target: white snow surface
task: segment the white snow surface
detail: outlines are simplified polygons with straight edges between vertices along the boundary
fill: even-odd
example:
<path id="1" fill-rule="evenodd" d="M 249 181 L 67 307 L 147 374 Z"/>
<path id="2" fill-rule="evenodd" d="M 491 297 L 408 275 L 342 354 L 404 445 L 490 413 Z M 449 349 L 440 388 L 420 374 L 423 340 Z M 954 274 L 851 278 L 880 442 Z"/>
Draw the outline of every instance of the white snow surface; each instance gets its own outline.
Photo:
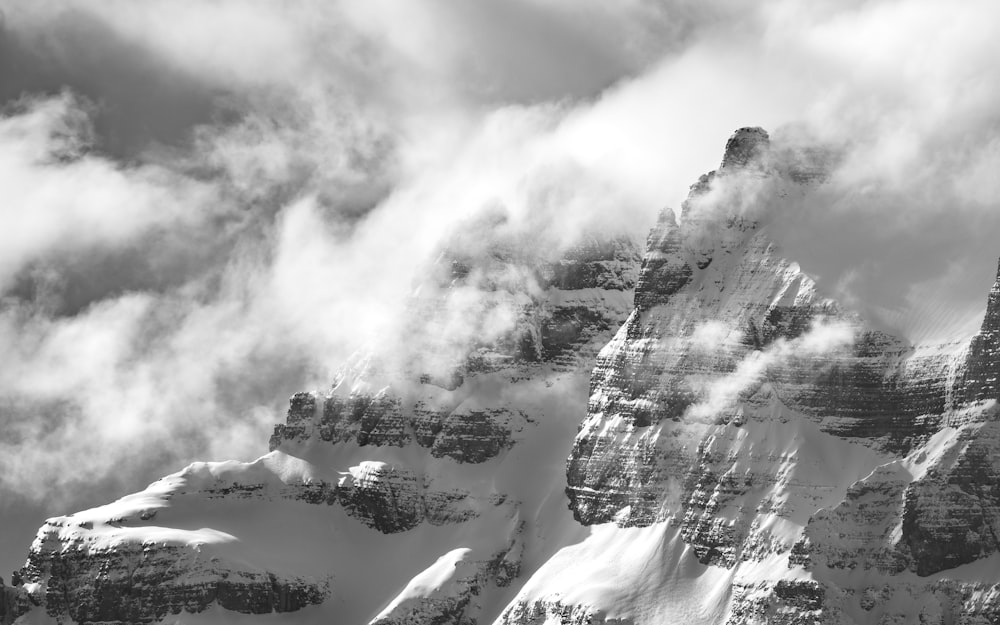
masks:
<path id="1" fill-rule="evenodd" d="M 214 607 L 204 613 L 169 616 L 166 623 L 230 623 L 363 624 L 413 598 L 449 592 L 456 563 L 486 559 L 507 546 L 508 536 L 518 536 L 525 546 L 520 580 L 484 599 L 481 622 L 490 623 L 512 599 L 520 584 L 560 548 L 583 539 L 588 531 L 573 521 L 565 495 L 565 465 L 580 416 L 586 412 L 587 372 L 559 373 L 544 378 L 513 382 L 501 372 L 469 380 L 476 401 L 506 405 L 533 415 L 529 429 L 514 448 L 482 464 L 461 464 L 449 458 L 434 458 L 413 444 L 402 448 L 319 444 L 303 449 L 303 459 L 276 450 L 252 462 L 199 462 L 112 503 L 50 520 L 62 542 L 94 550 L 112 548 L 125 542 L 188 548 L 200 558 L 218 558 L 232 568 L 330 580 L 331 596 L 324 604 L 285 614 L 241 615 Z M 404 464 L 422 469 L 440 485 L 460 487 L 477 494 L 506 493 L 518 499 L 514 505 L 482 505 L 477 518 L 463 523 L 435 526 L 425 522 L 410 531 L 385 535 L 362 524 L 337 505 L 311 504 L 272 496 L 284 485 L 320 479 L 332 483 L 359 470 L 364 463 Z M 211 492 L 234 485 L 264 485 L 261 498 L 212 497 Z M 46 622 L 37 610 L 23 620 L 25 624 Z"/>

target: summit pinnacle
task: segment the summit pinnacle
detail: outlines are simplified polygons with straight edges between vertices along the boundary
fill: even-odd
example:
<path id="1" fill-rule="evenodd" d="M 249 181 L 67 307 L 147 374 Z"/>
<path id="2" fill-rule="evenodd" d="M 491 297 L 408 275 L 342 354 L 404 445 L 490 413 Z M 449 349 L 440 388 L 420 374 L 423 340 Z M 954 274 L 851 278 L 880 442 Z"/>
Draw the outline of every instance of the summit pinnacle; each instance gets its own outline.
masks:
<path id="1" fill-rule="evenodd" d="M 721 167 L 724 170 L 729 168 L 744 167 L 757 160 L 766 152 L 770 144 L 770 139 L 768 133 L 760 127 L 744 127 L 735 131 L 727 141 Z"/>

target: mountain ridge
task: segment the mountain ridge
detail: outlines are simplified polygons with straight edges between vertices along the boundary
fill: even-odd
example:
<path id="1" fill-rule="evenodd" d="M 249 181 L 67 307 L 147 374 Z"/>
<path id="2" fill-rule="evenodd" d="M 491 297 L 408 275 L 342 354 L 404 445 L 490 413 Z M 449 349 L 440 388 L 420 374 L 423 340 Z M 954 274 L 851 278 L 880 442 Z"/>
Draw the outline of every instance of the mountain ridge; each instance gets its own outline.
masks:
<path id="1" fill-rule="evenodd" d="M 741 128 L 728 140 L 720 167 L 696 181 L 679 215 L 664 209 L 648 237 L 641 263 L 633 242 L 610 233 L 585 238 L 554 256 L 500 238 L 477 253 L 445 251 L 414 301 L 410 337 L 425 351 L 400 361 L 362 355 L 348 363 L 329 391 L 297 393 L 269 442 L 270 453 L 251 463 L 197 463 L 111 505 L 46 521 L 14 586 L 1 588 L 0 623 L 198 621 L 201 617 L 244 619 L 239 614 L 287 613 L 291 622 L 564 624 L 644 624 L 673 619 L 732 625 L 767 623 L 995 622 L 1000 616 L 1000 576 L 985 565 L 1000 556 L 1000 429 L 996 425 L 1000 355 L 1000 268 L 978 333 L 960 345 L 916 344 L 878 329 L 817 290 L 817 284 L 769 240 L 769 201 L 808 203 L 809 189 L 824 182 L 826 156 L 819 150 L 800 155 L 759 128 Z M 459 298 L 470 335 L 450 335 L 441 318 Z M 467 306 L 468 289 L 481 296 Z"/>

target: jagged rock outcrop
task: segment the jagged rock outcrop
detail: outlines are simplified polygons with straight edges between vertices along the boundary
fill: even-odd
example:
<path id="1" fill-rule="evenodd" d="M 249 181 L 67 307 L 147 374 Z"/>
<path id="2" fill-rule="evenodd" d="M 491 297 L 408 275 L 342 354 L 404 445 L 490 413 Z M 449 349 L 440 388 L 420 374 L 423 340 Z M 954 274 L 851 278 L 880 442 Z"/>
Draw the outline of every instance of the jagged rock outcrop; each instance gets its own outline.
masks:
<path id="1" fill-rule="evenodd" d="M 469 550 L 460 549 L 444 555 L 431 567 L 413 579 L 408 587 L 398 596 L 372 621 L 371 625 L 421 625 L 427 623 L 446 625 L 465 625 L 478 622 L 482 607 L 479 597 L 488 586 L 505 586 L 517 575 L 520 557 L 519 551 L 521 544 L 517 539 L 484 561 L 469 558 Z M 432 578 L 434 587 L 431 593 L 413 591 L 424 583 L 425 578 Z"/>
<path id="2" fill-rule="evenodd" d="M 269 483 L 235 482 L 214 478 L 208 465 L 196 465 L 153 484 L 145 491 L 112 504 L 74 515 L 49 519 L 37 534 L 24 567 L 17 573 L 27 596 L 58 622 L 127 624 L 157 621 L 171 614 L 198 613 L 216 605 L 231 611 L 249 614 L 295 611 L 324 601 L 330 593 L 330 580 L 306 575 L 292 575 L 269 569 L 265 563 L 227 556 L 224 546 L 236 539 L 220 531 L 159 525 L 172 506 L 185 507 L 220 498 L 239 501 L 251 498 L 267 498 L 273 501 L 295 497 L 294 489 L 276 488 L 282 483 L 274 477 Z M 265 464 L 248 465 L 262 474 Z"/>
<path id="3" fill-rule="evenodd" d="M 597 338 L 614 330 L 624 316 L 637 273 L 638 253 L 629 239 L 586 237 L 555 260 L 547 262 L 532 245 L 501 240 L 493 247 L 438 260 L 438 281 L 424 286 L 413 304 L 415 334 L 410 337 L 418 348 L 445 356 L 443 371 L 422 351 L 401 370 L 386 372 L 383 364 L 365 358 L 340 378 L 329 393 L 299 393 L 294 397 L 285 423 L 276 425 L 269 447 L 292 452 L 316 439 L 333 444 L 403 447 L 413 443 L 429 449 L 433 457 L 448 457 L 460 462 L 483 463 L 511 447 L 532 417 L 503 404 L 491 406 L 471 397 L 465 376 L 508 370 L 518 376 L 530 376 L 532 367 L 547 367 L 573 372 L 596 355 Z M 479 329 L 502 310 L 512 322 L 501 324 L 500 331 L 473 332 L 465 341 L 453 337 L 439 325 L 449 317 L 450 299 L 465 300 L 471 288 L 480 293 L 474 305 L 461 307 L 462 325 Z M 387 380 L 386 386 L 372 386 L 375 379 Z"/>
<path id="4" fill-rule="evenodd" d="M 989 294 L 987 311 L 980 331 L 971 341 L 962 379 L 957 390 L 966 402 L 994 400 L 1000 399 L 1000 268 L 999 266 L 997 280 Z"/>
<path id="5" fill-rule="evenodd" d="M 386 534 L 406 531 L 425 521 L 435 525 L 464 522 L 477 517 L 481 508 L 502 505 L 506 498 L 495 494 L 485 498 L 473 496 L 469 491 L 461 489 L 437 490 L 421 484 L 416 475 L 404 467 L 396 467 L 380 462 L 367 461 L 356 467 L 352 467 L 349 475 L 342 478 L 335 488 L 336 499 L 350 515 L 368 526 Z"/>
<path id="6" fill-rule="evenodd" d="M 683 209 L 684 222 L 679 226 L 670 211 L 664 211 L 650 236 L 636 292 L 636 309 L 610 344 L 602 351 L 594 374 L 588 419 L 576 441 L 569 463 L 567 492 L 576 516 L 583 523 L 619 522 L 643 525 L 674 515 L 702 528 L 700 534 L 719 536 L 729 531 L 691 511 L 704 508 L 717 484 L 706 490 L 714 475 L 697 450 L 720 420 L 726 423 L 748 408 L 742 404 L 757 394 L 760 406 L 772 403 L 761 394 L 766 382 L 768 399 L 785 395 L 804 408 L 820 402 L 810 397 L 817 385 L 807 385 L 816 373 L 832 375 L 832 360 L 795 349 L 815 322 L 835 324 L 844 352 L 856 333 L 857 321 L 841 314 L 835 303 L 818 297 L 814 283 L 793 263 L 779 257 L 758 220 L 764 215 L 756 207 L 718 206 L 716 187 L 775 183 L 756 167 L 766 157 L 767 135 L 761 131 L 741 130 L 730 140 L 723 168 L 698 181 Z M 684 503 L 676 494 L 687 493 Z"/>
<path id="7" fill-rule="evenodd" d="M 787 572 L 733 585 L 729 623 L 872 622 L 853 613 L 860 590 L 831 571 L 872 571 L 915 595 L 932 586 L 891 576 L 931 576 L 997 553 L 996 458 L 1000 445 L 994 434 L 996 382 L 1000 368 L 1000 285 L 992 290 L 982 330 L 965 349 L 951 345 L 915 345 L 871 326 L 820 293 L 811 278 L 781 255 L 769 238 L 767 198 L 807 200 L 810 186 L 824 180 L 822 175 L 805 175 L 758 129 L 741 129 L 728 141 L 722 167 L 696 182 L 678 220 L 665 210 L 650 235 L 636 290 L 635 310 L 599 358 L 593 375 L 588 413 L 567 464 L 567 492 L 575 518 L 586 524 L 614 523 L 622 527 L 674 524 L 700 563 L 740 571 L 762 561 L 785 560 Z M 996 605 L 992 598 L 973 608 L 961 601 L 926 609 L 948 622 L 990 612 Z M 981 597 L 966 582 L 943 577 L 933 583 L 939 594 Z M 887 623 L 905 613 L 888 600 L 874 611 Z"/>
<path id="8" fill-rule="evenodd" d="M 392 388 L 386 387 L 373 394 L 352 392 L 345 397 L 334 391 L 322 398 L 316 393 L 299 393 L 293 396 L 286 423 L 276 425 L 270 444 L 272 451 L 286 445 L 300 445 L 314 437 L 332 444 L 350 443 L 362 446 L 366 445 L 403 447 L 412 442 L 429 449 L 433 457 L 448 457 L 460 462 L 480 463 L 496 456 L 514 444 L 513 435 L 521 431 L 530 420 L 525 414 L 502 407 L 474 409 L 467 404 L 454 405 L 450 398 L 440 398 L 440 394 L 418 397 L 403 410 L 401 399 L 390 395 Z M 317 413 L 320 404 L 323 410 Z"/>
<path id="9" fill-rule="evenodd" d="M 764 129 L 757 127 L 745 127 L 739 129 L 727 140 L 721 165 L 721 170 L 763 165 L 770 145 L 770 136 Z"/>
<path id="10" fill-rule="evenodd" d="M 558 601 L 536 603 L 519 602 L 506 610 L 501 619 L 502 625 L 544 625 L 548 623 L 558 623 L 562 625 L 633 625 L 633 621 L 629 619 L 625 620 L 619 619 L 607 620 L 599 609 L 583 605 L 566 605 Z"/>
<path id="11" fill-rule="evenodd" d="M 761 582 L 754 584 L 739 584 L 734 587 L 732 605 L 727 625 L 744 624 L 765 625 L 811 625 L 824 620 L 825 590 L 822 585 L 814 581 L 781 580 L 775 583 Z"/>
<path id="12" fill-rule="evenodd" d="M 0 581 L 0 625 L 9 625 L 21 616 L 27 613 L 35 604 L 28 593 L 18 586 L 11 587 L 7 586 L 1 578 Z M 21 580 L 17 580 L 19 586 Z"/>
<path id="13" fill-rule="evenodd" d="M 996 422 L 963 428 L 953 441 L 947 458 L 943 457 L 922 476 L 910 484 L 905 491 L 902 515 L 902 541 L 908 549 L 917 575 L 927 575 L 968 563 L 997 552 L 1000 548 L 1000 458 L 996 453 L 1000 446 L 1000 431 Z"/>
<path id="14" fill-rule="evenodd" d="M 877 449 L 904 453 L 928 439 L 949 417 L 965 406 L 946 405 L 954 390 L 948 387 L 949 369 L 955 365 L 946 355 L 918 352 L 903 340 L 864 326 L 860 319 L 818 295 L 814 283 L 796 264 L 781 257 L 767 235 L 766 207 L 737 205 L 726 195 L 750 185 L 795 193 L 797 184 L 778 171 L 759 169 L 766 162 L 767 134 L 760 130 L 742 129 L 729 141 L 723 167 L 696 184 L 684 207 L 681 225 L 666 210 L 651 234 L 637 287 L 635 312 L 600 356 L 595 370 L 589 417 L 576 442 L 569 464 L 569 493 L 577 518 L 586 523 L 610 521 L 628 506 L 628 523 L 644 524 L 702 507 L 711 493 L 704 486 L 715 479 L 701 450 L 719 424 L 747 418 L 745 413 L 776 403 L 818 424 L 821 430 Z M 687 502 L 662 495 L 687 492 Z"/>
<path id="15" fill-rule="evenodd" d="M 472 231 L 489 230 L 480 238 L 456 237 L 428 272 L 430 277 L 413 302 L 412 323 L 400 338 L 419 353 L 406 365 L 420 379 L 454 389 L 466 375 L 549 362 L 569 369 L 593 358 L 593 338 L 619 326 L 622 302 L 615 294 L 625 294 L 629 299 L 636 280 L 639 251 L 630 237 L 586 234 L 555 256 L 543 236 L 535 232 L 507 232 L 504 218 L 487 214 L 484 222 L 469 225 Z"/>
<path id="16" fill-rule="evenodd" d="M 199 613 L 215 603 L 227 610 L 250 614 L 294 611 L 325 600 L 329 592 L 327 584 L 312 580 L 280 577 L 267 571 L 246 571 L 223 562 L 200 562 L 182 548 L 127 544 L 100 550 L 54 548 L 48 542 L 60 539 L 47 536 L 34 546 L 22 574 L 29 580 L 44 580 L 44 594 L 40 595 L 47 614 L 54 617 L 67 617 L 77 623 L 99 622 L 124 625 L 161 619 L 170 614 Z M 47 527 L 43 531 L 55 535 L 59 528 Z M 184 568 L 177 568 L 177 562 L 184 562 Z"/>

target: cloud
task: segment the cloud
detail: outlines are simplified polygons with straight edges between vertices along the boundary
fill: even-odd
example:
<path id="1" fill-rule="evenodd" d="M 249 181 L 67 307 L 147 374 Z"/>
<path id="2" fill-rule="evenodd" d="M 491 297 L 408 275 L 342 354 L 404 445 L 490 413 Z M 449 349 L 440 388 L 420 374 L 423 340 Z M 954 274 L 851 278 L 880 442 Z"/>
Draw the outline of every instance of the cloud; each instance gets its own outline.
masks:
<path id="1" fill-rule="evenodd" d="M 719 320 L 710 319 L 698 323 L 693 330 L 689 338 L 694 351 L 704 354 L 709 354 L 719 350 L 727 341 L 733 332 L 727 323 Z"/>
<path id="2" fill-rule="evenodd" d="M 534 250 L 552 255 L 582 233 L 624 231 L 642 238 L 662 205 L 679 206 L 697 176 L 718 165 L 726 138 L 737 126 L 754 125 L 839 149 L 842 161 L 826 183 L 793 201 L 759 192 L 782 215 L 769 226 L 783 248 L 829 291 L 878 311 L 917 310 L 909 329 L 981 308 L 998 252 L 995 168 L 1000 142 L 994 4 L 974 1 L 951 7 L 931 2 L 691 2 L 524 0 L 496 5 L 425 0 L 410 2 L 123 1 L 42 0 L 30 3 L 2 1 L 0 175 L 6 195 L 0 210 L 0 346 L 8 356 L 0 383 L 6 438 L 0 460 L 3 489 L 68 507 L 86 483 L 108 490 L 134 487 L 130 475 L 156 475 L 192 459 L 254 456 L 291 391 L 328 384 L 336 366 L 361 346 L 419 346 L 409 296 L 427 277 L 446 244 L 481 263 L 431 326 L 456 337 L 458 352 L 477 337 L 502 335 L 519 308 L 507 291 L 533 288 L 529 275 L 493 272 L 487 262 L 491 249 L 529 235 Z M 743 381 L 709 395 L 726 402 Z M 766 362 L 752 361 L 740 374 L 752 379 Z M 706 345 L 719 338 L 708 325 L 699 332 Z"/>
<path id="3" fill-rule="evenodd" d="M 87 156 L 92 144 L 92 130 L 86 105 L 67 93 L 47 99 L 20 99 L 13 104 L 16 114 L 0 119 L 0 181 L 6 192 L 0 212 L 4 225 L 0 235 L 0 289 L 8 289 L 20 270 L 45 257 L 69 258 L 99 250 L 120 250 L 142 235 L 158 229 L 180 230 L 194 226 L 209 217 L 203 209 L 212 205 L 214 188 L 157 166 L 129 167 L 104 158 Z"/>
<path id="4" fill-rule="evenodd" d="M 839 353 L 854 344 L 857 328 L 849 323 L 837 320 L 818 319 L 806 333 L 792 339 L 780 338 L 762 350 L 751 351 L 740 361 L 732 372 L 709 381 L 697 391 L 702 399 L 688 408 L 684 417 L 705 422 L 714 420 L 734 408 L 744 393 L 755 388 L 765 381 L 768 370 L 788 364 L 795 359 L 829 356 L 832 362 Z M 705 325 L 696 330 L 692 338 L 698 344 L 705 339 L 706 331 L 721 336 L 720 329 Z"/>
<path id="5" fill-rule="evenodd" d="M 119 157 L 132 158 L 152 141 L 173 144 L 184 140 L 186 131 L 197 124 L 209 122 L 214 108 L 214 92 L 195 77 L 163 66 L 152 51 L 124 37 L 103 21 L 81 10 L 50 11 L 44 23 L 24 24 L 22 6 L 5 7 L 13 14 L 7 20 L 0 18 L 0 101 L 8 101 L 29 94 L 35 96 L 52 96 L 68 88 L 99 105 L 92 118 L 103 148 Z M 46 5 L 38 2 L 37 10 Z"/>

